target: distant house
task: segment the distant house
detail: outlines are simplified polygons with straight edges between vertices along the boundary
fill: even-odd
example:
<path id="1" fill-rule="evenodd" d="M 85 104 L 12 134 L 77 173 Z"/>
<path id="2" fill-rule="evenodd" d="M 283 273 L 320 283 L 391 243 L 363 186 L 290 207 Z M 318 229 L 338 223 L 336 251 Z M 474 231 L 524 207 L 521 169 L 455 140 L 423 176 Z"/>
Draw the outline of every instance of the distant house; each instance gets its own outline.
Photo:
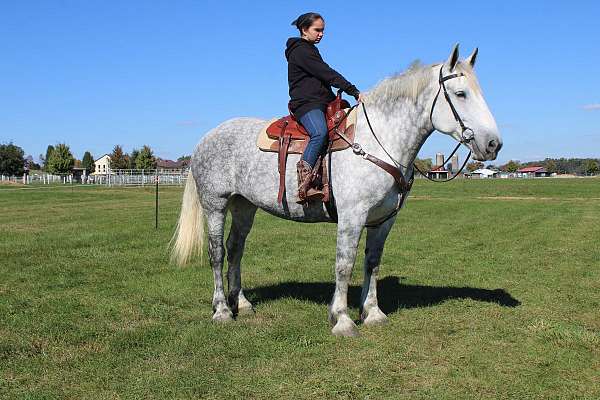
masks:
<path id="1" fill-rule="evenodd" d="M 540 166 L 531 166 L 529 167 L 525 167 L 518 170 L 517 169 L 517 174 L 520 174 L 520 176 L 525 177 L 545 177 L 550 176 L 550 175 L 544 167 Z"/>
<path id="2" fill-rule="evenodd" d="M 432 179 L 448 179 L 449 177 L 450 172 L 447 170 L 442 166 L 435 168 L 427 172 L 428 177 Z"/>
<path id="3" fill-rule="evenodd" d="M 157 170 L 162 171 L 167 171 L 180 170 L 185 167 L 185 163 L 181 161 L 177 161 L 169 160 L 158 159 L 156 162 L 156 166 Z"/>
<path id="4" fill-rule="evenodd" d="M 490 178 L 494 178 L 498 175 L 498 171 L 493 170 L 485 168 L 481 168 L 483 169 L 478 169 L 471 172 L 468 175 L 482 179 Z"/>
<path id="5" fill-rule="evenodd" d="M 108 154 L 104 154 L 104 155 L 94 161 L 95 168 L 93 173 L 91 174 L 94 175 L 103 175 L 107 174 L 110 169 L 110 162 L 111 160 L 109 155 Z"/>

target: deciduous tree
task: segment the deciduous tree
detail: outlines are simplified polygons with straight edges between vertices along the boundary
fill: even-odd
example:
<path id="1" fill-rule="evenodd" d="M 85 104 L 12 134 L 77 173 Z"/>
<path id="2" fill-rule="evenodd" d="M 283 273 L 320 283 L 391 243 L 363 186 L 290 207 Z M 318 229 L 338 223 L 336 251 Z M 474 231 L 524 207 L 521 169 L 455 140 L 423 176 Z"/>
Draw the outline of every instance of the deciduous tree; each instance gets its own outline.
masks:
<path id="1" fill-rule="evenodd" d="M 510 160 L 505 166 L 506 171 L 513 173 L 517 171 L 520 167 L 520 163 L 518 161 Z"/>
<path id="2" fill-rule="evenodd" d="M 22 148 L 11 143 L 5 144 L 0 144 L 0 174 L 7 175 L 22 175 L 24 171 L 25 160 L 24 157 L 24 152 Z"/>
<path id="3" fill-rule="evenodd" d="M 136 165 L 137 169 L 154 169 L 156 164 L 156 160 L 150 147 L 145 144 L 140 151 L 136 159 Z"/>
<path id="4" fill-rule="evenodd" d="M 484 163 L 480 161 L 472 161 L 468 163 L 466 167 L 469 172 L 472 172 L 478 169 L 480 169 L 484 167 Z"/>
<path id="5" fill-rule="evenodd" d="M 50 158 L 46 161 L 47 167 L 47 171 L 54 174 L 65 174 L 71 172 L 74 165 L 75 160 L 70 150 L 69 146 L 63 143 L 60 143 L 56 145 L 51 153 Z"/>
<path id="6" fill-rule="evenodd" d="M 414 163 L 422 172 L 426 173 L 427 171 L 431 170 L 432 166 L 432 160 L 431 158 L 423 159 L 416 158 L 414 162 Z"/>
<path id="7" fill-rule="evenodd" d="M 599 165 L 597 161 L 592 159 L 590 159 L 586 161 L 585 165 L 585 169 L 586 173 L 590 175 L 594 175 L 598 173 L 599 169 Z"/>
<path id="8" fill-rule="evenodd" d="M 555 161 L 551 159 L 546 159 L 545 163 L 545 167 L 548 173 L 553 173 L 557 172 L 557 165 Z"/>

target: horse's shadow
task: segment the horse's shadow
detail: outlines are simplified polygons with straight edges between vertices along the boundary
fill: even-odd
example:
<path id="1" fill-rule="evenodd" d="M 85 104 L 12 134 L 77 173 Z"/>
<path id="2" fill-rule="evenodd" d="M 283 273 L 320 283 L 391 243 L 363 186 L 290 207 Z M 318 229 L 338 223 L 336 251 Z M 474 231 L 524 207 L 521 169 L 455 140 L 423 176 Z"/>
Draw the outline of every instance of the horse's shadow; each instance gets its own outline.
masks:
<path id="1" fill-rule="evenodd" d="M 377 282 L 379 306 L 384 313 L 391 313 L 401 309 L 431 306 L 439 304 L 447 300 L 458 299 L 468 299 L 496 304 L 506 307 L 513 307 L 520 306 L 520 302 L 503 289 L 487 289 L 467 287 L 429 286 L 403 284 L 398 276 L 389 276 Z M 335 287 L 333 282 L 284 282 L 272 285 L 245 289 L 244 292 L 251 302 L 258 304 L 283 298 L 292 298 L 300 300 L 305 300 L 321 304 L 329 304 Z M 352 307 L 359 307 L 361 287 L 357 286 L 350 286 L 348 297 L 348 304 Z"/>

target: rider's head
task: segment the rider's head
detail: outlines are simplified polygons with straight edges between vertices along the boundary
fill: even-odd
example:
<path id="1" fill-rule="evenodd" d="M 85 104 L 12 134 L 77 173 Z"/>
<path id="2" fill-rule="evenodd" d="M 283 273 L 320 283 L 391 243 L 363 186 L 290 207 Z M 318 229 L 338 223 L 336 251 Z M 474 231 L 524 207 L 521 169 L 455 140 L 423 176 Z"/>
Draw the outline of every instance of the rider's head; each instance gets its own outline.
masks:
<path id="1" fill-rule="evenodd" d="M 296 20 L 292 21 L 292 25 L 296 26 L 299 31 L 302 38 L 312 43 L 318 43 L 322 38 L 324 33 L 325 25 L 323 17 L 320 14 L 311 12 L 300 15 Z"/>

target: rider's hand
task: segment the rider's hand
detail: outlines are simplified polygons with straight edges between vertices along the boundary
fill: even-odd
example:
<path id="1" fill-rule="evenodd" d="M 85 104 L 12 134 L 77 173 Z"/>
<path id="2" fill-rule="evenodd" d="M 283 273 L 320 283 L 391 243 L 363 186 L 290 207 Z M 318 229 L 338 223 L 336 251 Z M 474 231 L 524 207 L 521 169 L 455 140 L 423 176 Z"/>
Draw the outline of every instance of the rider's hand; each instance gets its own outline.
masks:
<path id="1" fill-rule="evenodd" d="M 364 101 L 365 97 L 366 96 L 362 93 L 359 93 L 359 94 L 356 100 L 357 100 L 358 103 L 362 103 Z"/>

